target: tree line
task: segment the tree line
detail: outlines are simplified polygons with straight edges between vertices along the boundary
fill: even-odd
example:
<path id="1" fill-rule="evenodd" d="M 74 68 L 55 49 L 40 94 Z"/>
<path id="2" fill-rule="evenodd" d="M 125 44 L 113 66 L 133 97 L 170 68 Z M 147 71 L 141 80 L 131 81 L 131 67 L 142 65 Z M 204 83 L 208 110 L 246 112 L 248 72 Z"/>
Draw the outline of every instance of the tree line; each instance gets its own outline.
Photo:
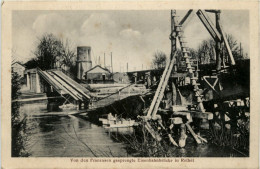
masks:
<path id="1" fill-rule="evenodd" d="M 28 69 L 39 67 L 43 70 L 45 70 L 57 68 L 61 68 L 72 73 L 76 73 L 76 50 L 73 48 L 69 39 L 64 40 L 58 38 L 52 34 L 45 34 L 40 38 L 38 38 L 37 46 L 34 52 L 33 53 L 35 57 L 28 61 L 25 65 Z"/>
<path id="2" fill-rule="evenodd" d="M 197 50 L 193 49 L 194 48 L 189 48 L 191 58 L 198 61 L 200 65 L 201 64 L 208 64 L 214 62 L 215 62 L 216 58 L 215 59 L 216 54 L 215 49 L 215 41 L 212 39 L 206 39 L 208 40 L 203 40 L 200 44 Z M 234 59 L 237 60 L 248 59 L 248 54 L 246 53 L 244 54 L 242 45 L 230 34 L 227 35 L 227 40 L 230 46 Z M 163 68 L 166 64 L 167 58 L 165 53 L 161 51 L 156 51 L 153 56 L 152 67 L 152 68 L 157 69 Z M 177 65 L 180 65 L 183 60 L 183 58 L 182 53 L 180 49 L 177 49 L 176 62 Z M 227 57 L 227 52 L 226 48 L 222 48 L 221 53 L 222 55 Z"/>
<path id="3" fill-rule="evenodd" d="M 42 37 L 38 38 L 37 46 L 34 52 L 33 52 L 35 57 L 30 60 L 25 64 L 28 69 L 39 67 L 43 70 L 58 68 L 62 68 L 64 70 L 76 75 L 76 49 L 72 47 L 71 43 L 68 39 L 64 40 L 58 38 L 52 34 L 44 34 Z M 189 49 L 191 58 L 198 61 L 200 65 L 201 64 L 207 64 L 215 61 L 215 41 L 211 39 L 207 39 L 202 41 L 199 46 L 196 50 L 192 48 Z M 235 60 L 239 60 L 248 58 L 247 54 L 244 55 L 242 46 L 237 41 L 231 34 L 227 35 L 227 39 L 231 49 L 233 56 Z M 165 67 L 167 59 L 166 54 L 159 50 L 153 54 L 152 67 L 153 69 L 157 69 Z M 177 52 L 176 61 L 177 65 L 180 65 L 183 60 L 182 53 L 178 48 Z M 224 48 L 222 48 L 221 53 L 222 55 L 227 56 L 227 50 Z"/>

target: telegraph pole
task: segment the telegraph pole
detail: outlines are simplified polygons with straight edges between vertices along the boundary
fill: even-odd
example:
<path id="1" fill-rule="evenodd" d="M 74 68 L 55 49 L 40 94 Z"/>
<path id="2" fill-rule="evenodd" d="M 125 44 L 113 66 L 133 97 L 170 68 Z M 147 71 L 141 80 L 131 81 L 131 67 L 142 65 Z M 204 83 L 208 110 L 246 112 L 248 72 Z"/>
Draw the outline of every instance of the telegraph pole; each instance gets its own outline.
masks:
<path id="1" fill-rule="evenodd" d="M 104 55 L 104 69 L 106 67 L 105 62 L 105 52 Z"/>

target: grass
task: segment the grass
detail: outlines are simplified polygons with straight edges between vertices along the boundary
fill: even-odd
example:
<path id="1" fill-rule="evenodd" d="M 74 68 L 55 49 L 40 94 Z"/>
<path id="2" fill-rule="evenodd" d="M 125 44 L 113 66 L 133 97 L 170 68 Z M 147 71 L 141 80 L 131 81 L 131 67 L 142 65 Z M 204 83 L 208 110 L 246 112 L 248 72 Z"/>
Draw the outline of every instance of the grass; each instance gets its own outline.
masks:
<path id="1" fill-rule="evenodd" d="M 214 144 L 221 147 L 228 147 L 236 151 L 245 156 L 248 156 L 249 152 L 249 127 L 248 129 L 249 123 L 249 119 L 248 119 L 245 121 L 237 124 L 237 128 L 235 129 L 230 129 L 226 128 L 224 122 L 222 123 L 220 123 L 220 129 L 216 128 L 217 127 L 213 124 L 212 123 L 210 129 L 211 137 L 210 139 L 213 144 Z"/>

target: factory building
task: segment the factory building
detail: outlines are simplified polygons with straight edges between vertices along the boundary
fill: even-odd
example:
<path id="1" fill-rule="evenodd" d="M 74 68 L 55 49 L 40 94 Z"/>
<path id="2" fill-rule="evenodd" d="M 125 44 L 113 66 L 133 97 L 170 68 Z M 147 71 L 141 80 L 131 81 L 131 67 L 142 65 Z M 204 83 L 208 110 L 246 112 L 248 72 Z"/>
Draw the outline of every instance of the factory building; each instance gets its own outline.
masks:
<path id="1" fill-rule="evenodd" d="M 96 66 L 89 70 L 85 73 L 85 79 L 86 79 L 88 83 L 113 83 L 113 76 L 111 72 L 107 69 L 100 66 L 101 65 L 96 65 Z"/>

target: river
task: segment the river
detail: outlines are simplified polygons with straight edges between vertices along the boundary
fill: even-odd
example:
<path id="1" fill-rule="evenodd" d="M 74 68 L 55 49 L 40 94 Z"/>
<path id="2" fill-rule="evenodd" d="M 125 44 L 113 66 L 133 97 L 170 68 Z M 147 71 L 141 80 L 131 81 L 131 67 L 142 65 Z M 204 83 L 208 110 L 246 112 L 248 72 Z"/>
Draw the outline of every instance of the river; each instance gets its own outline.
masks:
<path id="1" fill-rule="evenodd" d="M 20 110 L 22 113 L 27 115 L 27 131 L 28 139 L 27 150 L 32 157 L 106 157 L 128 157 L 133 155 L 127 151 L 127 144 L 124 142 L 117 139 L 117 135 L 126 135 L 133 134 L 134 128 L 108 129 L 92 123 L 85 118 L 71 115 L 62 115 L 57 112 L 55 114 L 46 111 L 46 103 L 34 103 L 32 104 L 25 104 L 21 105 Z M 241 154 L 235 152 L 224 148 L 220 149 L 220 148 L 210 144 L 198 145 L 195 144 L 190 135 L 187 140 L 186 148 L 177 148 L 173 147 L 173 156 L 178 157 L 220 157 L 241 156 Z"/>

